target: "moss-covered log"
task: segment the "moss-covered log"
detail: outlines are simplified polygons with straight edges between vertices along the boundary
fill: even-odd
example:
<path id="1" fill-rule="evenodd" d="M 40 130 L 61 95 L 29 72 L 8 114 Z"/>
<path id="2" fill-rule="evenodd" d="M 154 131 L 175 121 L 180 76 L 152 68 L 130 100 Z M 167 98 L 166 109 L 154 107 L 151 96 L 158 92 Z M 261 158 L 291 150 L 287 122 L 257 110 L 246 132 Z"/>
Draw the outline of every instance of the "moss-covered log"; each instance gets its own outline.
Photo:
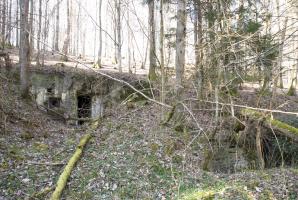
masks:
<path id="1" fill-rule="evenodd" d="M 264 118 L 264 126 L 268 127 L 269 128 L 273 128 L 273 129 L 278 131 L 279 134 L 282 134 L 292 139 L 296 142 L 298 142 L 298 128 L 292 126 L 288 124 L 272 118 L 259 112 L 249 109 L 244 109 L 241 111 L 241 115 L 256 119 L 257 120 L 261 118 Z"/>
<path id="2" fill-rule="evenodd" d="M 68 178 L 69 178 L 72 171 L 76 163 L 79 159 L 80 158 L 84 148 L 87 143 L 90 139 L 91 138 L 91 134 L 85 134 L 80 140 L 80 142 L 76 149 L 75 153 L 73 155 L 64 169 L 64 170 L 60 176 L 56 186 L 56 188 L 51 197 L 51 200 L 59 200 L 63 190 L 65 187 L 67 183 Z"/>

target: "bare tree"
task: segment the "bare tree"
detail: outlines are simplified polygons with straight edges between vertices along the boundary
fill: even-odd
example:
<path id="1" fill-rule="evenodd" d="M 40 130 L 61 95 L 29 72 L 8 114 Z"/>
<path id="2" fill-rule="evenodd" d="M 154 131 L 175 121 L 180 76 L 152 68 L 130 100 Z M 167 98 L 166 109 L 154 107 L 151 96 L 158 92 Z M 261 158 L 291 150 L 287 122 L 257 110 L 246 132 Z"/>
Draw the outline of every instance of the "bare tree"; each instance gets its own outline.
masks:
<path id="1" fill-rule="evenodd" d="M 97 64 L 100 69 L 102 66 L 102 46 L 103 48 L 102 41 L 102 0 L 99 0 L 99 11 L 98 15 L 100 16 L 98 16 L 99 22 L 99 42 L 98 57 Z"/>
<path id="2" fill-rule="evenodd" d="M 117 21 L 116 19 L 117 23 L 117 54 L 118 66 L 119 72 L 122 72 L 122 55 L 121 51 L 122 47 L 121 28 L 121 0 L 116 0 L 116 9 Z"/>
<path id="3" fill-rule="evenodd" d="M 57 51 L 59 51 L 59 41 L 60 37 L 59 39 L 60 27 L 60 0 L 57 0 L 56 15 L 56 23 L 55 32 L 56 30 L 55 37 L 54 50 Z"/>
<path id="4" fill-rule="evenodd" d="M 2 25 L 1 34 L 1 42 L 4 47 L 6 40 L 5 34 L 6 36 L 6 0 L 2 0 L 2 22 L 1 27 Z"/>
<path id="5" fill-rule="evenodd" d="M 29 20 L 30 34 L 30 38 L 29 36 L 30 42 L 30 52 L 33 52 L 34 48 L 34 23 L 33 25 L 34 21 L 34 1 L 32 0 L 30 0 L 29 4 L 30 6 L 30 16 Z"/>
<path id="6" fill-rule="evenodd" d="M 203 40 L 202 33 L 203 35 L 202 24 L 202 15 L 201 0 L 194 0 L 194 33 L 195 53 L 195 65 L 197 73 L 197 77 L 196 75 L 197 81 L 198 92 L 201 97 L 202 97 L 203 80 L 204 76 L 202 60 L 203 60 L 203 55 L 202 44 Z"/>
<path id="7" fill-rule="evenodd" d="M 37 54 L 36 58 L 37 66 L 40 66 L 40 56 L 41 44 L 40 39 L 41 41 L 41 37 L 42 21 L 42 2 L 44 1 L 40 0 L 39 1 L 39 18 L 37 38 Z"/>
<path id="8" fill-rule="evenodd" d="M 20 1 L 19 3 L 20 0 L 16 0 L 17 4 L 16 9 L 16 47 L 19 47 L 19 12 L 20 8 L 19 8 L 20 6 L 19 5 Z"/>
<path id="9" fill-rule="evenodd" d="M 49 0 L 45 0 L 45 8 L 43 18 L 44 16 L 44 23 L 43 32 L 43 36 L 42 41 L 43 39 L 42 55 L 42 66 L 44 66 L 45 62 L 45 57 L 48 40 L 49 23 L 49 11 L 48 13 Z"/>
<path id="10" fill-rule="evenodd" d="M 27 98 L 29 94 L 29 84 L 28 69 L 30 62 L 30 57 L 29 36 L 29 29 L 28 18 L 29 4 L 29 0 L 21 0 L 20 3 L 21 12 L 20 40 L 21 38 L 20 43 L 19 58 L 20 66 L 21 74 L 20 72 L 21 88 L 21 95 L 23 98 Z"/>
<path id="11" fill-rule="evenodd" d="M 7 36 L 7 40 L 10 46 L 11 44 L 11 31 L 13 26 L 12 25 L 12 0 L 9 0 L 9 8 L 8 13 L 9 11 L 8 16 L 7 31 L 8 31 Z"/>
<path id="12" fill-rule="evenodd" d="M 63 60 L 67 61 L 68 59 L 67 57 L 69 48 L 70 40 L 70 33 L 71 25 L 70 8 L 70 0 L 65 1 L 67 2 L 67 28 L 65 37 L 62 51 L 64 55 L 63 58 Z"/>
<path id="13" fill-rule="evenodd" d="M 164 54 L 164 12 L 163 8 L 164 0 L 160 0 L 160 59 L 161 77 L 161 93 L 162 91 L 161 98 L 161 102 L 164 103 L 165 101 L 164 86 L 165 88 L 165 72 L 164 67 L 165 63 Z"/>
<path id="14" fill-rule="evenodd" d="M 176 40 L 176 57 L 175 61 L 176 73 L 176 83 L 177 89 L 181 88 L 182 86 L 183 77 L 184 73 L 185 61 L 186 35 L 186 0 L 179 0 L 177 6 L 177 21 Z"/>
<path id="15" fill-rule="evenodd" d="M 157 78 L 156 71 L 157 62 L 156 59 L 156 49 L 155 30 L 155 11 L 154 13 L 155 8 L 155 4 L 154 0 L 150 0 L 148 3 L 149 15 L 148 21 L 149 27 L 149 49 L 149 78 L 150 80 L 154 80 Z"/>
<path id="16" fill-rule="evenodd" d="M 130 14 L 129 1 L 127 4 L 127 28 L 128 44 L 127 46 L 128 50 L 127 48 L 128 52 L 128 65 L 129 73 L 132 73 L 131 66 L 131 61 L 132 55 L 131 57 L 132 51 L 131 52 L 132 45 L 131 36 L 132 34 L 130 26 Z"/>

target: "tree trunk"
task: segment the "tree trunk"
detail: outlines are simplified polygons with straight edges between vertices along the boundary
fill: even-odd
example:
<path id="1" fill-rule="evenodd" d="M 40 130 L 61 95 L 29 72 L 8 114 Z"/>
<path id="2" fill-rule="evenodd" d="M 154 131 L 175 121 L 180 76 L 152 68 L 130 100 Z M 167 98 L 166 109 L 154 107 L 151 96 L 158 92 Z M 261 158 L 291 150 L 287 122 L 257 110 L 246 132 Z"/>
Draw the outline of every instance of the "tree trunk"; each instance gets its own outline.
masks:
<path id="1" fill-rule="evenodd" d="M 119 72 L 122 72 L 122 61 L 121 48 L 122 44 L 121 33 L 121 0 L 117 0 L 117 7 L 116 5 L 117 9 L 117 39 L 118 37 L 117 44 L 117 54 L 118 66 Z"/>
<path id="2" fill-rule="evenodd" d="M 8 30 L 8 36 L 7 40 L 10 46 L 11 44 L 11 31 L 13 26 L 12 25 L 12 0 L 10 0 L 9 3 L 9 10 L 8 21 L 9 19 L 7 28 Z"/>
<path id="3" fill-rule="evenodd" d="M 165 72 L 164 67 L 165 63 L 164 54 L 164 20 L 163 7 L 164 1 L 162 0 L 160 0 L 160 59 L 161 77 L 161 102 L 164 103 L 165 103 Z"/>
<path id="4" fill-rule="evenodd" d="M 21 73 L 20 71 L 21 89 L 21 96 L 26 99 L 29 95 L 29 86 L 28 69 L 30 62 L 30 56 L 29 39 L 29 35 L 28 30 L 29 32 L 28 20 L 29 0 L 22 0 L 21 2 L 20 0 L 21 16 L 21 29 L 20 33 L 21 39 L 19 54 L 20 62 L 20 67 Z"/>
<path id="5" fill-rule="evenodd" d="M 283 58 L 284 46 L 285 40 L 287 29 L 288 22 L 288 18 L 287 16 L 284 22 L 284 29 L 283 27 L 280 43 L 281 43 L 279 47 L 279 53 L 278 62 L 279 78 L 279 87 L 282 88 L 283 88 L 283 72 L 282 74 L 283 66 L 282 68 Z"/>
<path id="6" fill-rule="evenodd" d="M 176 73 L 176 84 L 177 90 L 182 87 L 185 63 L 185 50 L 186 44 L 185 40 L 186 36 L 186 0 L 180 0 L 182 1 L 178 1 L 177 8 L 177 21 L 176 40 L 176 57 L 175 61 Z"/>
<path id="7" fill-rule="evenodd" d="M 6 0 L 1 1 L 3 2 L 2 5 L 2 22 L 1 26 L 2 24 L 1 35 L 1 42 L 4 47 L 6 40 L 5 34 L 6 36 Z"/>
<path id="8" fill-rule="evenodd" d="M 37 53 L 36 60 L 37 66 L 40 66 L 40 59 L 41 41 L 40 43 L 41 37 L 42 21 L 42 0 L 39 0 L 39 21 L 38 26 L 37 41 Z"/>
<path id="9" fill-rule="evenodd" d="M 56 17 L 56 23 L 55 32 L 56 30 L 55 36 L 55 40 L 54 49 L 55 51 L 59 51 L 59 41 L 60 37 L 59 39 L 60 27 L 60 0 L 57 0 L 57 4 Z"/>
<path id="10" fill-rule="evenodd" d="M 34 47 L 34 24 L 33 26 L 34 20 L 34 1 L 32 0 L 30 0 L 30 18 L 29 22 L 30 30 L 30 52 L 33 53 Z"/>
<path id="11" fill-rule="evenodd" d="M 85 53 L 86 48 L 85 50 L 86 46 L 86 27 L 84 27 L 82 41 L 82 57 L 85 57 L 86 55 L 86 51 Z"/>
<path id="12" fill-rule="evenodd" d="M 20 5 L 19 7 L 19 1 L 21 0 L 16 0 L 17 4 L 16 15 L 16 47 L 19 47 L 19 13 L 20 7 L 19 9 Z"/>
<path id="13" fill-rule="evenodd" d="M 77 23 L 76 38 L 77 42 L 76 40 L 76 47 L 77 55 L 80 55 L 79 49 L 80 33 L 80 26 L 81 22 L 80 24 L 81 16 L 81 4 L 77 5 L 80 7 L 78 7 L 79 11 L 78 9 Z"/>
<path id="14" fill-rule="evenodd" d="M 155 11 L 154 13 L 155 5 L 154 0 L 150 0 L 149 5 L 148 3 L 149 13 L 149 41 L 150 45 L 149 50 L 149 79 L 152 80 L 156 80 L 157 77 L 156 72 L 156 65 L 157 67 L 156 60 L 156 50 L 155 31 Z"/>
<path id="15" fill-rule="evenodd" d="M 197 78 L 196 76 L 198 87 L 198 93 L 201 99 L 203 96 L 203 86 L 204 82 L 203 61 L 203 57 L 202 44 L 203 40 L 202 33 L 202 11 L 201 4 L 200 0 L 198 0 L 194 2 L 195 13 L 194 28 L 194 33 L 195 53 L 195 65 L 197 73 Z"/>
<path id="16" fill-rule="evenodd" d="M 113 62 L 116 64 L 118 64 L 117 51 L 118 47 L 117 42 L 117 20 L 115 15 L 112 16 L 114 16 L 113 19 L 113 33 L 114 33 L 113 35 L 114 39 L 113 37 L 114 41 L 114 58 Z M 117 7 L 117 4 L 115 0 L 115 7 Z"/>
<path id="17" fill-rule="evenodd" d="M 71 26 L 70 11 L 70 2 L 69 2 L 70 0 L 65 1 L 67 2 L 67 28 L 64 42 L 62 51 L 64 55 L 63 56 L 63 60 L 66 61 L 68 60 L 68 53 L 70 41 L 70 30 Z"/>
<path id="18" fill-rule="evenodd" d="M 99 18 L 98 16 L 99 22 L 99 44 L 98 57 L 97 64 L 100 69 L 102 66 L 102 45 L 103 47 L 102 42 L 102 0 L 99 0 Z"/>
<path id="19" fill-rule="evenodd" d="M 46 46 L 48 38 L 49 22 L 49 17 L 48 8 L 49 4 L 48 6 L 48 1 L 46 1 L 45 9 L 44 20 L 43 37 L 43 42 L 42 59 L 42 66 L 46 65 L 45 64 L 45 60 Z"/>
<path id="20" fill-rule="evenodd" d="M 131 40 L 131 35 L 132 35 L 130 27 L 130 13 L 129 4 L 127 4 L 127 28 L 128 44 L 127 46 L 128 50 L 127 48 L 128 52 L 128 69 L 130 74 L 132 73 L 131 64 L 131 49 L 133 49 L 131 43 L 132 43 Z"/>

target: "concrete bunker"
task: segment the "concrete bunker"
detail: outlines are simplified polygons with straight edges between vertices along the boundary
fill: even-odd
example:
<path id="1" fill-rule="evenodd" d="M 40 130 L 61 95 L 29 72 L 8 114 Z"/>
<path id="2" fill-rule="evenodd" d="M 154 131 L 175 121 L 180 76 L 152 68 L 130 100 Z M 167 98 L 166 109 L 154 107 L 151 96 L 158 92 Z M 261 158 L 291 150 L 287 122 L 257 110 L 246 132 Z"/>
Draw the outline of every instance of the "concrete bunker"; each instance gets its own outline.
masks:
<path id="1" fill-rule="evenodd" d="M 122 101 L 135 92 L 129 87 L 122 83 L 98 74 L 84 70 L 75 70 L 67 68 L 58 68 L 46 67 L 42 68 L 32 67 L 30 70 L 30 78 L 31 86 L 30 91 L 39 108 L 51 114 L 55 115 L 55 118 L 65 120 L 68 124 L 75 125 L 81 125 L 93 119 L 96 119 L 103 116 L 105 107 L 108 106 L 112 106 Z M 140 90 L 147 91 L 143 89 L 148 87 L 148 83 L 130 75 L 116 73 L 112 75 L 129 83 Z"/>

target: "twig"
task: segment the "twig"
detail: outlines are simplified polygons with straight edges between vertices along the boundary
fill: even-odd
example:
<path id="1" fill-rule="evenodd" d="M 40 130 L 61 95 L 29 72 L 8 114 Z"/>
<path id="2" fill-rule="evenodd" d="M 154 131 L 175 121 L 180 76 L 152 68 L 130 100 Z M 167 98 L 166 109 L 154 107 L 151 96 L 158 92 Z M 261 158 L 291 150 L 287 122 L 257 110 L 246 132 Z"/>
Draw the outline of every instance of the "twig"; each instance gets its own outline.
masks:
<path id="1" fill-rule="evenodd" d="M 257 108 L 249 106 L 241 105 L 226 103 L 218 103 L 219 105 L 228 106 L 232 106 L 241 108 L 245 108 L 253 110 L 266 112 L 275 113 L 279 113 L 291 115 L 295 115 L 298 116 L 298 112 L 290 112 L 286 111 L 276 110 L 261 108 Z M 194 99 L 196 98 L 189 98 L 191 99 L 187 99 L 185 100 L 199 101 L 207 103 L 216 104 L 217 102 L 208 101 L 204 100 Z"/>

